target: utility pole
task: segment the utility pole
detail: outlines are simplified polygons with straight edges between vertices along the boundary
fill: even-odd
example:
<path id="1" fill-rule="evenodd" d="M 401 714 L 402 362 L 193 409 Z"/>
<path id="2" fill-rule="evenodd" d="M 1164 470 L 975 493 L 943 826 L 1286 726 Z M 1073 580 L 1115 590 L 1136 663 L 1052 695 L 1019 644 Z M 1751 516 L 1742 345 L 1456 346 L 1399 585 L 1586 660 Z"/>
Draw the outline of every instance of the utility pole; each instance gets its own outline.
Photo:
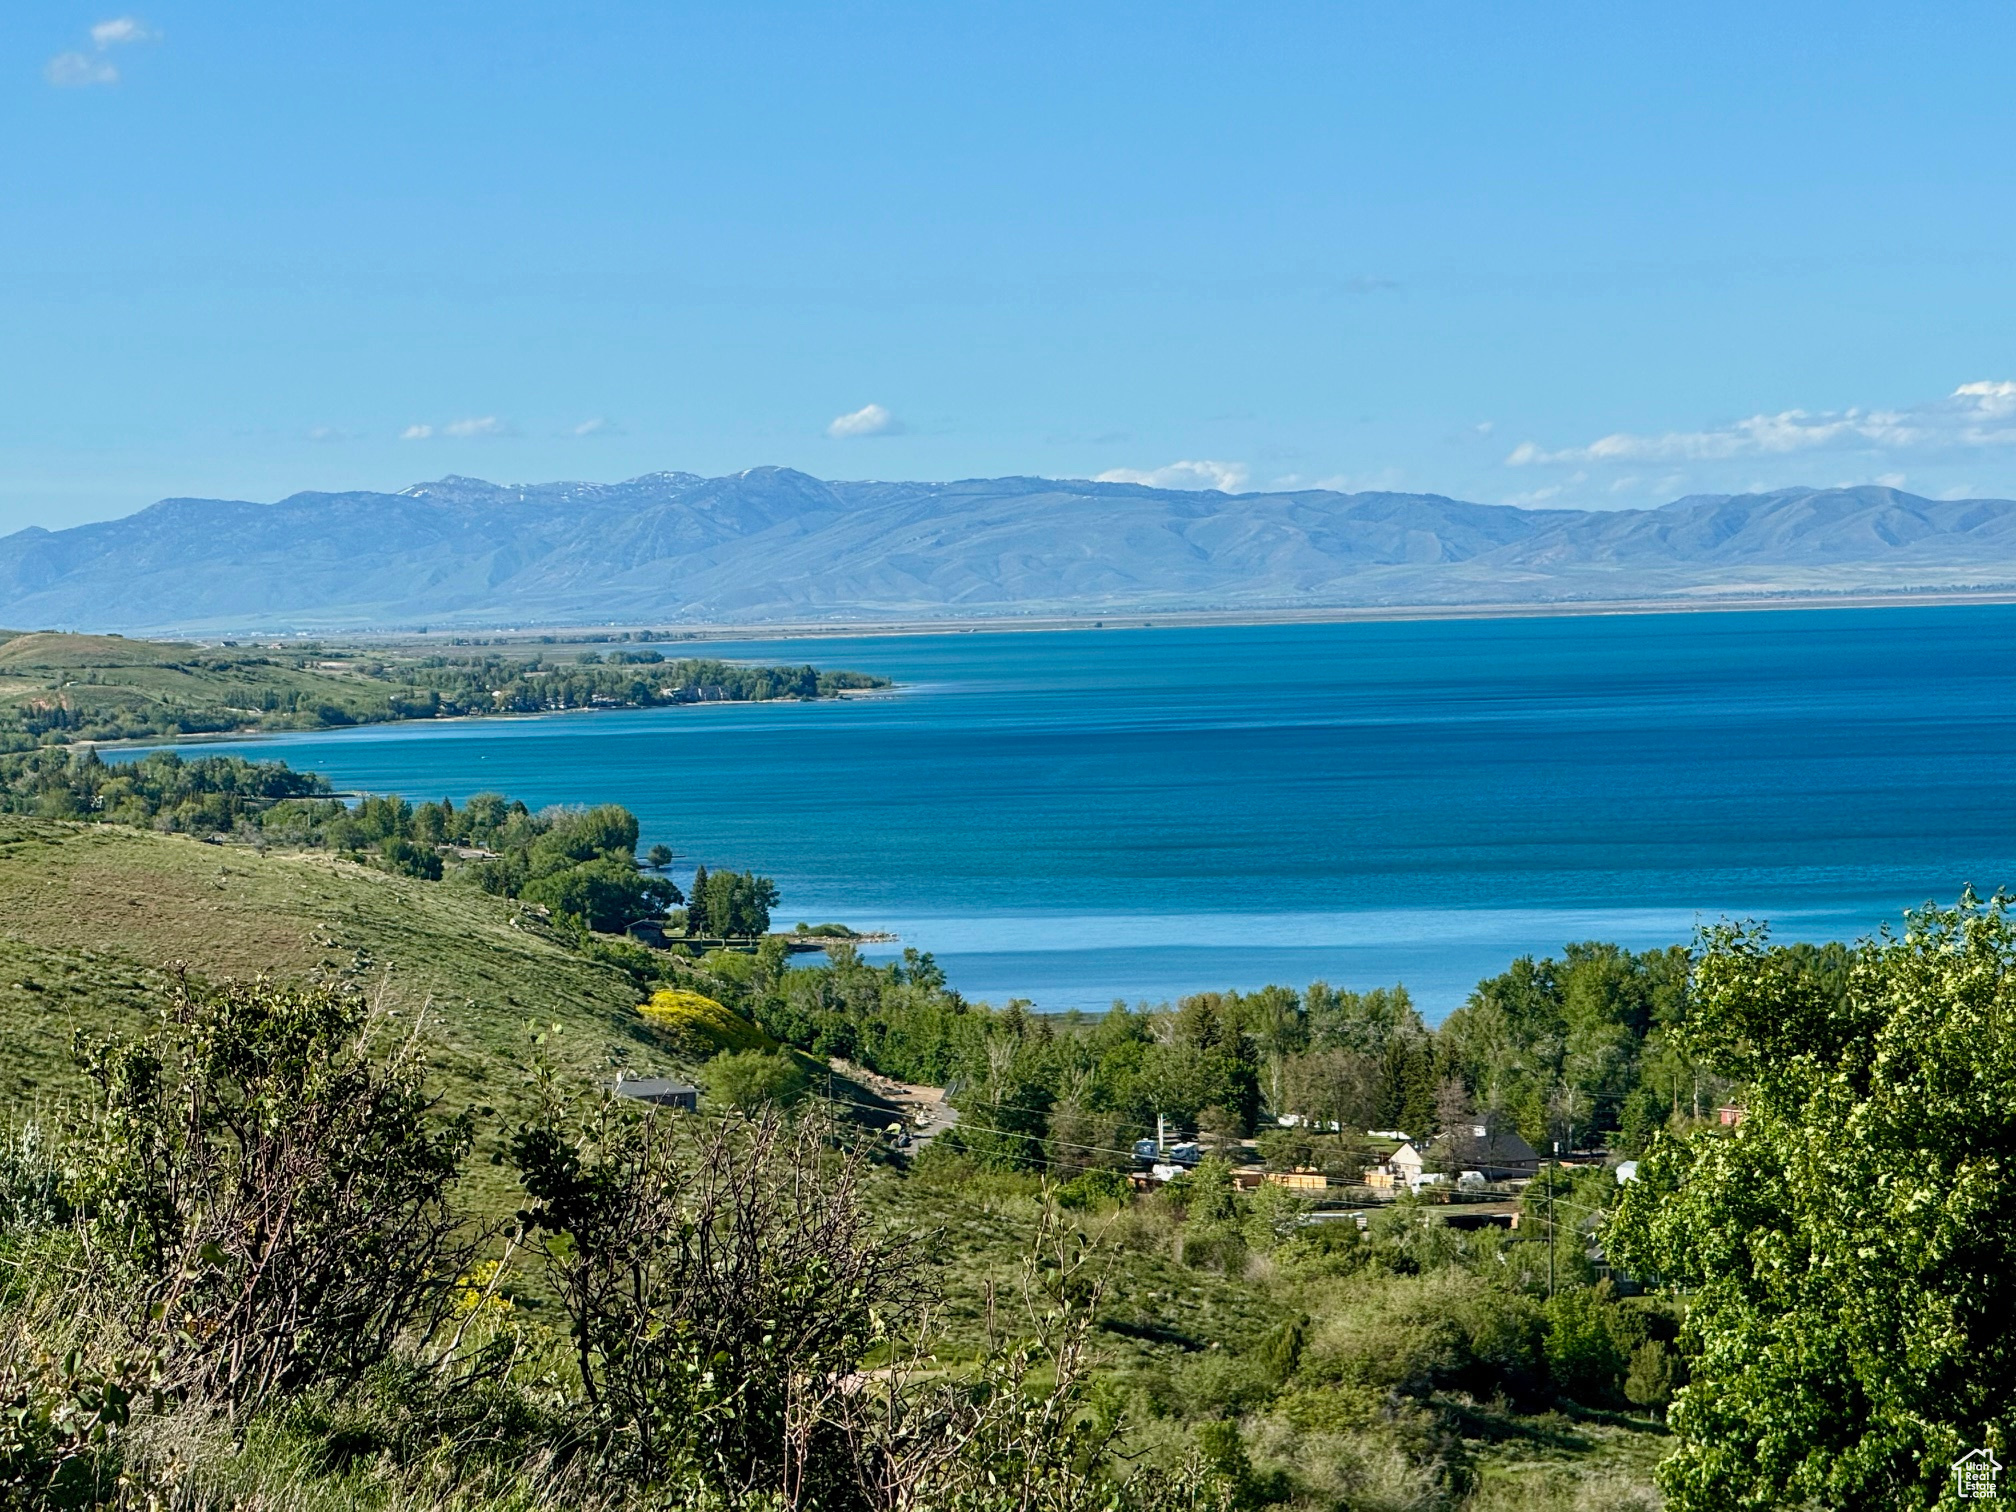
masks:
<path id="1" fill-rule="evenodd" d="M 1166 1136 L 1164 1115 L 1158 1111 L 1157 1118 L 1157 1128 L 1156 1145 L 1158 1155 L 1166 1152 Z"/>
<path id="2" fill-rule="evenodd" d="M 1552 1143 L 1556 1161 L 1549 1166 L 1547 1190 L 1547 1220 L 1549 1239 L 1549 1276 L 1548 1295 L 1551 1300 L 1555 1294 L 1555 1279 L 1556 1257 L 1554 1210 L 1554 1186 L 1560 1148 L 1559 1140 Z"/>

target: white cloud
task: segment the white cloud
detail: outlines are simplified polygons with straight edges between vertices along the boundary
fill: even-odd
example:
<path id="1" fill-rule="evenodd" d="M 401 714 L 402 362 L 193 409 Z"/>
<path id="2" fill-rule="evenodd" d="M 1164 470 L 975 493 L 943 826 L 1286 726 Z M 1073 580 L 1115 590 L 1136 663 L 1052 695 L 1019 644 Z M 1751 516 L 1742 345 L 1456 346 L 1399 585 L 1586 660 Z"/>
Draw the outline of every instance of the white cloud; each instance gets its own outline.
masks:
<path id="1" fill-rule="evenodd" d="M 1907 480 L 1907 475 L 1899 471 L 1892 471 L 1876 475 L 1874 481 L 1878 484 L 1885 487 L 1902 489 Z"/>
<path id="2" fill-rule="evenodd" d="M 834 418 L 826 428 L 827 436 L 837 439 L 845 439 L 883 435 L 902 434 L 906 428 L 888 409 L 878 403 L 869 403 L 860 409 Z"/>
<path id="3" fill-rule="evenodd" d="M 49 60 L 43 71 L 48 82 L 59 87 L 112 86 L 120 81 L 119 69 L 101 54 L 113 47 L 158 40 L 159 34 L 134 17 L 125 16 L 99 22 L 91 27 L 89 34 L 94 52 L 75 50 L 60 53 Z"/>
<path id="4" fill-rule="evenodd" d="M 1213 489 L 1225 492 L 1236 492 L 1249 476 L 1249 469 L 1244 463 L 1209 460 L 1184 460 L 1151 470 L 1111 469 L 1096 475 L 1094 481 L 1131 483 L 1163 488 L 1186 489 Z"/>
<path id="5" fill-rule="evenodd" d="M 432 439 L 481 439 L 513 436 L 520 434 L 515 427 L 495 415 L 460 419 L 437 426 L 429 423 L 416 423 L 408 426 L 400 433 L 400 439 L 408 441 L 420 441 Z"/>
<path id="6" fill-rule="evenodd" d="M 133 16 L 125 16 L 96 23 L 90 30 L 91 41 L 101 50 L 114 46 L 159 40 L 159 34 Z"/>
<path id="7" fill-rule="evenodd" d="M 571 428 L 571 434 L 576 437 L 588 437 L 609 432 L 611 428 L 609 420 L 602 417 L 594 417 L 580 423 Z"/>
<path id="8" fill-rule="evenodd" d="M 1583 446 L 1548 450 L 1531 441 L 1521 443 L 1504 459 L 1509 466 L 1720 461 L 1746 457 L 1779 456 L 1825 449 L 1927 451 L 2016 446 L 2016 381 L 1982 381 L 1963 384 L 1945 398 L 1900 409 L 1810 412 L 1797 409 L 1750 417 L 1716 429 L 1647 435 L 1616 432 Z"/>
<path id="9" fill-rule="evenodd" d="M 117 84 L 120 76 L 117 68 L 106 60 L 80 52 L 73 51 L 59 54 L 49 60 L 44 69 L 47 82 L 58 87 L 86 87 Z"/>
<path id="10" fill-rule="evenodd" d="M 1953 398 L 1964 398 L 1979 406 L 1983 411 L 1999 417 L 2016 415 L 2016 381 L 1980 381 L 1963 384 L 1956 389 Z"/>

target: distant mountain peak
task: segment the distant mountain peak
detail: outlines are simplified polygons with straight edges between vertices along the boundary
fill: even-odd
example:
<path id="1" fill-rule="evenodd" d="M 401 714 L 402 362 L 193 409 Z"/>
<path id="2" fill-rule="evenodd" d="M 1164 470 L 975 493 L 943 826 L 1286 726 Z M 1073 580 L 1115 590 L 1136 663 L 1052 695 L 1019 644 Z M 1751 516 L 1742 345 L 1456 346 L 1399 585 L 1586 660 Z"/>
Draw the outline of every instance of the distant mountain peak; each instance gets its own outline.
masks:
<path id="1" fill-rule="evenodd" d="M 826 481 L 789 467 L 763 466 L 718 478 L 665 470 L 621 481 L 502 484 L 455 474 L 388 493 L 302 493 L 269 505 L 198 499 L 164 500 L 128 518 L 53 532 L 33 527 L 0 540 L 0 622 L 125 631 L 323 630 L 432 625 L 929 620 L 978 616 L 1341 606 L 1564 602 L 1895 592 L 2016 585 L 2016 502 L 1929 500 L 1881 485 L 1690 496 L 1657 508 L 1605 512 L 1485 505 L 1429 494 L 1309 490 L 1236 494 L 1024 476 L 944 482 Z"/>

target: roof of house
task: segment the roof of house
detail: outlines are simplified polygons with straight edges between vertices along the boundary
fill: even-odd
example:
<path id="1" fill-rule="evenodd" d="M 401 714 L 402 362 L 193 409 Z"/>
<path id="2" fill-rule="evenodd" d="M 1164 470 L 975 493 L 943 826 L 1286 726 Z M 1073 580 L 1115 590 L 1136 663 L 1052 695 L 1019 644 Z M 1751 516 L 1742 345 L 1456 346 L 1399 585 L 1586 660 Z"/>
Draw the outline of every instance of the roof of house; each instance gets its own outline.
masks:
<path id="1" fill-rule="evenodd" d="M 1488 1121 L 1461 1125 L 1446 1130 L 1437 1140 L 1461 1163 L 1472 1166 L 1515 1166 L 1538 1163 L 1540 1156 L 1510 1125 Z"/>
<path id="2" fill-rule="evenodd" d="M 611 1089 L 619 1095 L 649 1101 L 678 1097 L 697 1096 L 698 1089 L 692 1085 L 665 1078 L 636 1078 L 618 1080 Z"/>

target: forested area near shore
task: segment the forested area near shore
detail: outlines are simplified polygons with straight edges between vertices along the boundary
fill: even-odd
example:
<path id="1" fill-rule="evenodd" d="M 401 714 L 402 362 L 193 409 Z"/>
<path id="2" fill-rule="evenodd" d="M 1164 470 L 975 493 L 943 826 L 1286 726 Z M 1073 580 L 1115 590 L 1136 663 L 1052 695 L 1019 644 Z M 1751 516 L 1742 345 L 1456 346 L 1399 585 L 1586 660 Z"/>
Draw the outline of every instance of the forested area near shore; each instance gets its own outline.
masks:
<path id="1" fill-rule="evenodd" d="M 602 635 L 583 650 L 536 643 L 502 649 L 387 645 L 362 648 L 337 643 L 195 644 L 49 632 L 0 634 L 0 752 L 85 741 L 115 741 L 251 730 L 323 729 L 391 721 L 734 701 L 824 698 L 889 686 L 886 679 L 862 673 L 802 666 L 749 666 L 708 658 L 670 658 L 649 642 Z"/>

